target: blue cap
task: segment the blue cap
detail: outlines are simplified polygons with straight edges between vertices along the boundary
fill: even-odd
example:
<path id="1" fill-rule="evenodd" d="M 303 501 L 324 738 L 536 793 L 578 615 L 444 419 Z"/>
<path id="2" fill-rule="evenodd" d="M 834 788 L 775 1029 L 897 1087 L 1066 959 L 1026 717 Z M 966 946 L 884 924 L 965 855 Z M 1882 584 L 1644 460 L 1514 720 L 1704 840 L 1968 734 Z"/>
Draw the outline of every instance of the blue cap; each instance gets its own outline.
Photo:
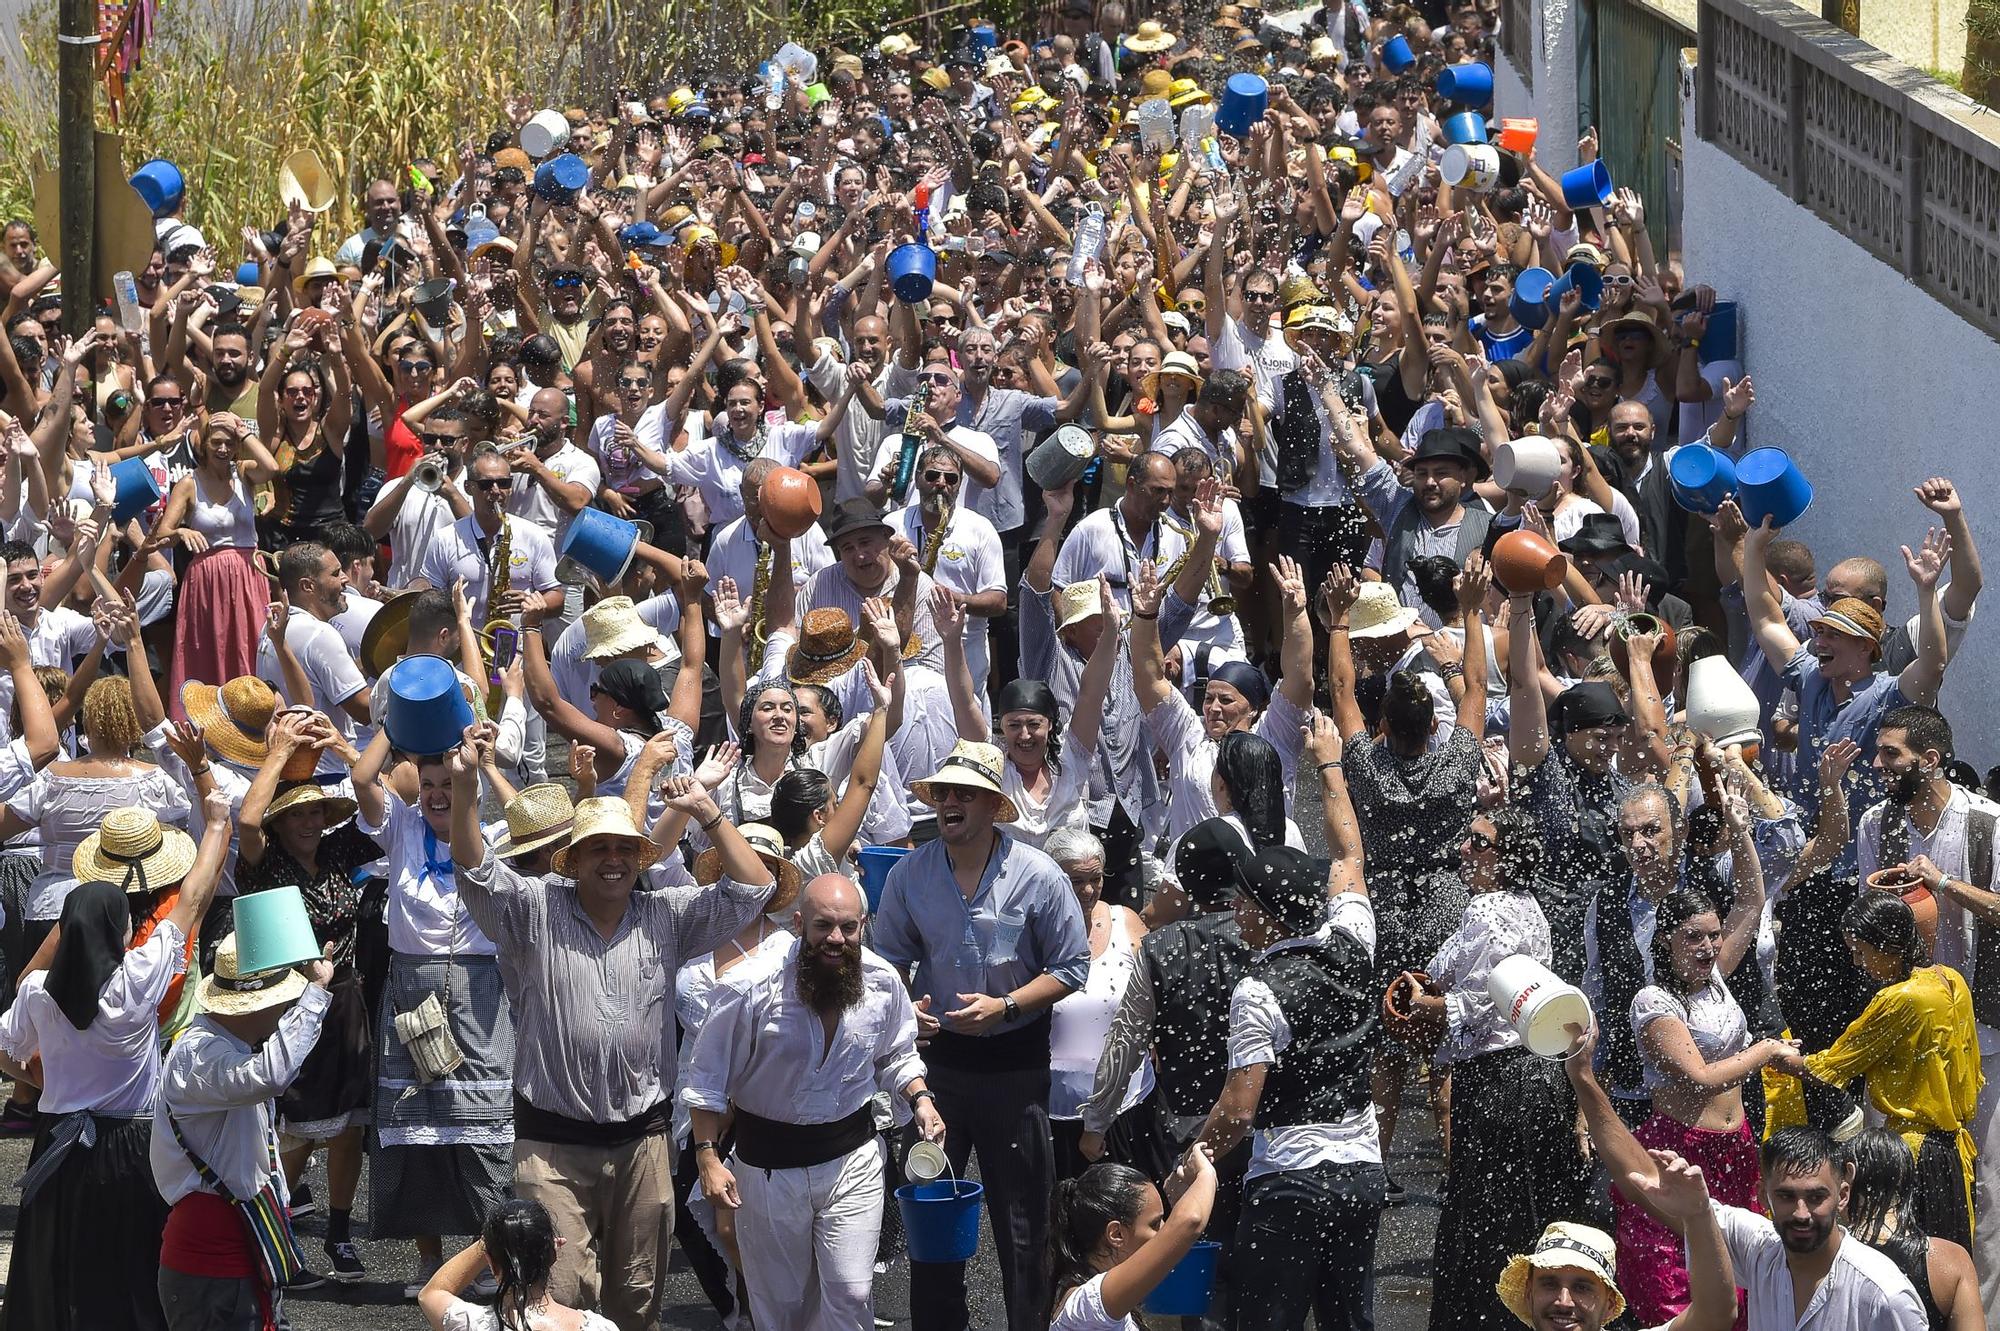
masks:
<path id="1" fill-rule="evenodd" d="M 620 230 L 619 237 L 621 244 L 628 248 L 652 247 L 664 243 L 664 234 L 657 225 L 649 221 L 640 221 L 628 225 Z"/>
<path id="2" fill-rule="evenodd" d="M 254 261 L 247 261 L 239 265 L 236 271 L 236 281 L 238 285 L 247 286 L 259 285 L 261 280 L 260 265 Z"/>

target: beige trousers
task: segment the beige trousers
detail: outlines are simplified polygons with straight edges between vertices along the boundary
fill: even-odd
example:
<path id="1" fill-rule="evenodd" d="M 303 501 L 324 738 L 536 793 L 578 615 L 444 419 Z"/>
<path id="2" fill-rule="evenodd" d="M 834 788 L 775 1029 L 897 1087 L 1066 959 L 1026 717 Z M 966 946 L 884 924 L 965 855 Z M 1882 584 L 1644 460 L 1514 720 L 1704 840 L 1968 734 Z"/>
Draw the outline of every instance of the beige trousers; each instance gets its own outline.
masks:
<path id="1" fill-rule="evenodd" d="M 517 1139 L 514 1146 L 514 1191 L 518 1197 L 540 1203 L 549 1211 L 557 1234 L 564 1240 L 550 1280 L 550 1295 L 561 1304 L 599 1311 L 623 1331 L 655 1331 L 660 1321 L 660 1279 L 664 1274 L 673 1226 L 674 1200 L 670 1141 L 663 1133 L 613 1148 L 562 1145 Z"/>

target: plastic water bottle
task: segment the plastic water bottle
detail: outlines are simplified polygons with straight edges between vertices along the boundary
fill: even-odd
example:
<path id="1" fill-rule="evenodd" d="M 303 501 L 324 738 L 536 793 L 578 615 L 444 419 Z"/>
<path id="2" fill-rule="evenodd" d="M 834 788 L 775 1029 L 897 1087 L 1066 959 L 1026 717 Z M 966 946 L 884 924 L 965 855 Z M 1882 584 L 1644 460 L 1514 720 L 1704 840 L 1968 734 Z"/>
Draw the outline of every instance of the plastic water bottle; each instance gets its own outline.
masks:
<path id="1" fill-rule="evenodd" d="M 1101 210 L 1093 204 L 1078 221 L 1073 238 L 1073 248 L 1066 274 L 1068 284 L 1075 287 L 1084 286 L 1086 263 L 1097 257 L 1102 247 L 1105 233 L 1105 219 Z"/>
<path id="2" fill-rule="evenodd" d="M 143 312 L 139 302 L 134 274 L 128 270 L 122 270 L 114 274 L 113 281 L 115 298 L 118 306 L 120 327 L 126 332 L 137 333 L 143 328 Z"/>
<path id="3" fill-rule="evenodd" d="M 1212 105 L 1201 103 L 1187 107 L 1182 113 L 1180 124 L 1181 140 L 1187 151 L 1196 151 L 1204 141 L 1214 136 L 1215 115 Z"/>
<path id="4" fill-rule="evenodd" d="M 1172 149 L 1174 138 L 1173 110 L 1166 100 L 1155 98 L 1140 103 L 1136 112 L 1140 132 L 1142 149 L 1147 152 L 1166 152 Z"/>
<path id="5" fill-rule="evenodd" d="M 808 229 L 816 216 L 817 211 L 816 204 L 810 199 L 802 199 L 797 206 L 796 217 L 798 226 L 802 229 Z"/>

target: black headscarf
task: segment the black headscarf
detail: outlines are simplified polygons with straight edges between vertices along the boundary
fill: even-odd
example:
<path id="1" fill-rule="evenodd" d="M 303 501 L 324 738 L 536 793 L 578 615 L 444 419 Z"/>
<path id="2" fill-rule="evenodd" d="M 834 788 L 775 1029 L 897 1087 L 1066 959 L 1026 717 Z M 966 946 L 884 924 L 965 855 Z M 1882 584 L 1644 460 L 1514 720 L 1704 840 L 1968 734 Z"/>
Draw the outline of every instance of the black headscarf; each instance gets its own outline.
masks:
<path id="1" fill-rule="evenodd" d="M 122 962 L 130 914 L 123 890 L 104 882 L 89 882 L 78 885 L 65 899 L 60 918 L 60 935 L 46 983 L 47 991 L 73 1027 L 86 1030 L 97 1015 L 101 991 Z"/>

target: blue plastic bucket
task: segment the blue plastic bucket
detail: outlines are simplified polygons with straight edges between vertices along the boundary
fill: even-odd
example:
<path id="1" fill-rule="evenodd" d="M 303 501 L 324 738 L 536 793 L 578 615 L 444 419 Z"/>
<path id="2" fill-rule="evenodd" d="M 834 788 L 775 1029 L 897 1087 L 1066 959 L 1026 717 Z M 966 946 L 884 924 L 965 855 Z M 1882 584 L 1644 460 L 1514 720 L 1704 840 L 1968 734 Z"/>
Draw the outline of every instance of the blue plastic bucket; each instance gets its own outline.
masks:
<path id="1" fill-rule="evenodd" d="M 891 287 L 898 300 L 906 304 L 915 304 L 928 300 L 935 282 L 937 267 L 936 255 L 927 245 L 912 243 L 898 246 L 888 255 L 887 268 Z"/>
<path id="2" fill-rule="evenodd" d="M 1447 143 L 1454 145 L 1478 144 L 1489 142 L 1485 119 L 1474 111 L 1461 111 L 1446 118 L 1442 127 Z"/>
<path id="3" fill-rule="evenodd" d="M 1381 54 L 1381 64 L 1392 73 L 1400 74 L 1413 66 L 1416 62 L 1416 57 L 1406 38 L 1402 34 L 1391 37 L 1384 45 Z"/>
<path id="4" fill-rule="evenodd" d="M 1253 126 L 1262 120 L 1268 107 L 1269 91 L 1267 81 L 1257 74 L 1240 73 L 1230 76 L 1225 86 L 1221 103 L 1216 113 L 1215 124 L 1221 132 L 1237 139 L 1247 139 Z"/>
<path id="5" fill-rule="evenodd" d="M 1211 1241 L 1198 1241 L 1143 1301 L 1142 1310 L 1150 1316 L 1202 1316 L 1209 1310 L 1222 1244 Z"/>
<path id="6" fill-rule="evenodd" d="M 897 1187 L 895 1195 L 905 1227 L 908 1257 L 912 1262 L 953 1263 L 971 1260 L 977 1249 L 984 1187 L 976 1182 L 949 1178 Z"/>
<path id="7" fill-rule="evenodd" d="M 568 204 L 589 181 L 589 166 L 581 157 L 566 153 L 545 162 L 536 170 L 532 187 L 537 195 L 555 204 Z"/>
<path id="8" fill-rule="evenodd" d="M 1563 298 L 1573 289 L 1579 294 L 1582 310 L 1595 312 L 1601 305 L 1603 282 L 1602 273 L 1593 265 L 1583 261 L 1570 265 L 1562 276 L 1554 282 L 1544 297 L 1545 302 L 1551 312 L 1558 312 Z"/>
<path id="9" fill-rule="evenodd" d="M 1765 516 L 1770 516 L 1777 527 L 1782 528 L 1796 521 L 1809 507 L 1813 497 L 1813 487 L 1784 450 L 1768 446 L 1751 451 L 1736 464 L 1738 502 L 1747 523 L 1753 529 L 1761 525 Z"/>
<path id="10" fill-rule="evenodd" d="M 1517 274 L 1510 299 L 1510 311 L 1517 323 L 1527 328 L 1538 330 L 1548 321 L 1549 309 L 1546 300 L 1549 291 L 1556 281 L 1555 275 L 1543 267 L 1530 267 Z"/>
<path id="11" fill-rule="evenodd" d="M 575 515 L 564 535 L 558 554 L 573 561 L 587 569 L 604 584 L 608 585 L 620 580 L 628 568 L 641 538 L 637 524 L 595 508 L 586 507 Z"/>
<path id="12" fill-rule="evenodd" d="M 1607 166 L 1601 158 L 1566 172 L 1561 176 L 1561 187 L 1566 206 L 1574 211 L 1608 204 L 1613 192 L 1613 182 Z"/>
<path id="13" fill-rule="evenodd" d="M 474 722 L 474 714 L 452 665 L 438 656 L 420 655 L 399 659 L 382 678 L 390 693 L 382 722 L 393 746 L 406 754 L 431 755 L 448 753 L 462 742 L 463 730 Z"/>
<path id="14" fill-rule="evenodd" d="M 1669 463 L 1669 476 L 1674 497 L 1679 506 L 1691 512 L 1712 513 L 1737 489 L 1737 473 L 1733 461 L 1725 454 L 1704 443 L 1697 442 L 1677 448 Z"/>
<path id="15" fill-rule="evenodd" d="M 143 162 L 130 178 L 129 182 L 153 216 L 158 217 L 172 212 L 179 207 L 185 195 L 185 181 L 181 171 L 172 163 L 160 157 Z"/>
<path id="16" fill-rule="evenodd" d="M 1742 360 L 1740 341 L 1739 306 L 1735 301 L 1716 301 L 1710 313 L 1705 331 L 1698 344 L 1698 361 L 1705 365 L 1717 360 Z"/>
<path id="17" fill-rule="evenodd" d="M 879 910 L 889 873 L 900 859 L 911 852 L 907 847 L 882 846 L 861 848 L 858 853 L 860 879 L 869 912 L 873 913 Z"/>
<path id="18" fill-rule="evenodd" d="M 113 521 L 120 523 L 129 521 L 158 502 L 164 493 L 143 458 L 130 458 L 112 465 L 109 470 L 115 491 L 112 513 Z"/>
<path id="19" fill-rule="evenodd" d="M 1494 90 L 1494 76 L 1491 67 L 1483 63 L 1470 62 L 1448 66 L 1438 73 L 1435 83 L 1436 91 L 1447 100 L 1463 106 L 1478 108 L 1491 102 Z"/>

